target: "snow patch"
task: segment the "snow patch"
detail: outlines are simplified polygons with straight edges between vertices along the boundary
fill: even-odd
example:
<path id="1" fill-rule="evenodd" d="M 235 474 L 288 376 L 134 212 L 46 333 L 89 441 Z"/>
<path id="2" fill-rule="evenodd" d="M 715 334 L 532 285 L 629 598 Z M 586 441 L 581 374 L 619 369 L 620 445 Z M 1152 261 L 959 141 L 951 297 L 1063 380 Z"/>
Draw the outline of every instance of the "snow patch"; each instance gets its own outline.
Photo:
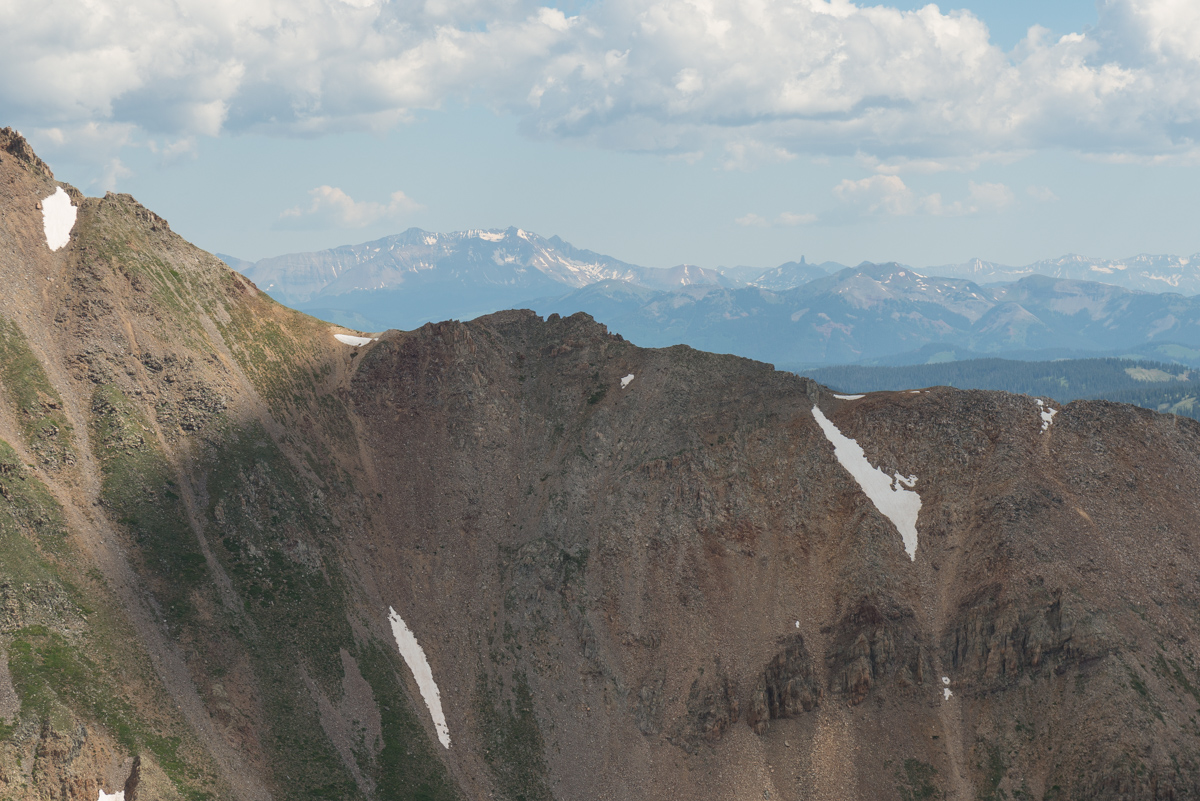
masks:
<path id="1" fill-rule="evenodd" d="M 124 801 L 124 790 L 112 794 L 106 793 L 100 788 L 99 793 L 98 801 Z"/>
<path id="2" fill-rule="evenodd" d="M 858 400 L 866 396 L 863 394 L 844 395 L 842 394 L 834 394 L 835 398 L 843 400 Z"/>
<path id="3" fill-rule="evenodd" d="M 335 339 L 345 344 L 357 347 L 364 345 L 376 340 L 376 338 L 355 336 L 340 334 L 335 334 Z"/>
<path id="4" fill-rule="evenodd" d="M 389 606 L 389 620 L 400 653 L 413 674 L 426 705 L 432 717 L 439 740 L 444 747 L 449 749 L 451 745 L 450 735 L 440 701 L 440 693 L 432 675 L 432 671 L 424 652 L 413 633 L 394 609 Z"/>
<path id="5" fill-rule="evenodd" d="M 636 377 L 632 373 L 622 377 L 620 384 L 622 389 L 626 388 Z"/>
<path id="6" fill-rule="evenodd" d="M 948 686 L 950 684 L 950 680 L 949 677 L 942 677 L 942 682 L 943 684 Z"/>
<path id="7" fill-rule="evenodd" d="M 479 230 L 471 232 L 473 235 L 482 240 L 493 242 L 501 241 L 506 238 L 506 234 L 503 232 L 492 232 Z"/>
<path id="8" fill-rule="evenodd" d="M 47 244 L 51 251 L 56 251 L 68 244 L 72 230 L 77 218 L 77 208 L 72 205 L 70 197 L 61 187 L 57 187 L 55 193 L 42 201 L 43 223 Z"/>
<path id="9" fill-rule="evenodd" d="M 1042 400 L 1036 398 L 1036 402 L 1040 409 L 1040 415 L 1042 422 L 1041 428 L 1042 432 L 1047 432 L 1053 422 L 1053 418 L 1057 414 L 1058 410 L 1046 406 Z"/>
<path id="10" fill-rule="evenodd" d="M 948 688 L 943 689 L 944 696 L 944 700 L 949 700 L 953 695 L 952 691 Z"/>
<path id="11" fill-rule="evenodd" d="M 918 544 L 916 524 L 921 506 L 920 495 L 911 489 L 917 481 L 917 476 L 911 475 L 906 478 L 897 473 L 890 477 L 882 470 L 871 465 L 867 459 L 863 450 L 854 439 L 846 437 L 821 411 L 818 406 L 814 406 L 812 412 L 827 439 L 834 445 L 835 455 L 841 465 L 853 476 L 867 496 L 881 513 L 891 520 L 901 535 L 907 555 L 914 561 Z"/>

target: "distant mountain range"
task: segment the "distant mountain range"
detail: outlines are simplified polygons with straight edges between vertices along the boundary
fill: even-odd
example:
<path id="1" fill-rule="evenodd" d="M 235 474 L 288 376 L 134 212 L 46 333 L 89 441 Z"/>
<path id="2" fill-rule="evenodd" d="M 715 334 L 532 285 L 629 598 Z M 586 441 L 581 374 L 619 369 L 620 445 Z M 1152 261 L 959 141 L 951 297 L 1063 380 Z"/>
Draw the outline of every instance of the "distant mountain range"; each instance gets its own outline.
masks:
<path id="1" fill-rule="evenodd" d="M 767 270 L 748 267 L 709 269 L 686 265 L 665 269 L 639 266 L 516 228 L 438 234 L 415 229 L 372 242 L 251 262 L 221 256 L 279 301 L 319 317 L 361 330 L 412 329 L 428 321 L 471 318 L 504 308 L 529 307 L 543 314 L 584 311 L 641 346 L 663 346 L 684 343 L 701 349 L 740 354 L 790 368 L 849 363 L 906 364 L 994 355 L 1040 358 L 1105 354 L 1200 363 L 1200 303 L 1184 294 L 1200 292 L 1200 257 L 1143 256 L 1116 262 L 1069 256 L 1017 268 L 977 260 L 920 271 L 895 263 L 850 268 L 834 263 L 789 262 Z"/>
<path id="2" fill-rule="evenodd" d="M 414 229 L 371 242 L 309 253 L 289 254 L 252 263 L 222 254 L 218 255 L 279 301 L 312 314 L 348 324 L 408 328 L 447 318 L 467 319 L 496 310 L 526 305 L 533 299 L 559 295 L 609 279 L 655 290 L 667 290 L 699 284 L 723 287 L 739 286 L 745 282 L 706 268 L 683 264 L 669 269 L 643 267 L 575 247 L 557 237 L 546 238 L 511 226 L 506 230 L 472 230 L 443 234 Z M 775 281 L 802 283 L 829 271 L 797 263 Z"/>
<path id="3" fill-rule="evenodd" d="M 1092 354 L 1135 354 L 1142 357 L 1193 362 L 1200 357 L 1200 300 L 1173 294 L 1151 294 L 1100 283 L 1032 276 L 1011 283 L 985 287 L 966 279 L 931 277 L 894 263 L 849 268 L 786 291 L 772 292 L 758 287 L 728 288 L 698 285 L 671 292 L 653 292 L 614 281 L 599 282 L 557 299 L 531 305 L 540 313 L 566 314 L 582 309 L 641 346 L 664 346 L 682 342 L 701 349 L 740 354 L 788 368 L 850 363 L 912 363 L 1021 352 L 1026 358 L 1055 357 L 1071 352 Z"/>
<path id="4" fill-rule="evenodd" d="M 923 271 L 933 274 L 968 278 L 980 283 L 1008 282 L 1032 275 L 1079 280 L 1096 281 L 1148 292 L 1175 292 L 1187 295 L 1200 294 L 1200 254 L 1185 256 L 1143 254 L 1126 259 L 1116 260 L 1099 259 L 1070 254 L 1058 258 L 1039 261 L 1022 267 L 1014 267 L 975 259 L 965 263 L 928 267 Z"/>

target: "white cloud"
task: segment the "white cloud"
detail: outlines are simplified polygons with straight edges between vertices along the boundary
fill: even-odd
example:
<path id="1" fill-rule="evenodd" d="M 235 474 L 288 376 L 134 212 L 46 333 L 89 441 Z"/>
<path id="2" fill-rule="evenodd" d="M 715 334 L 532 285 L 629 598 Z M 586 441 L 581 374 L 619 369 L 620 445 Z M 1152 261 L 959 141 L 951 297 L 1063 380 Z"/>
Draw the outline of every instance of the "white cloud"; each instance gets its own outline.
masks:
<path id="1" fill-rule="evenodd" d="M 349 228 L 362 228 L 377 222 L 397 219 L 408 213 L 424 208 L 400 191 L 393 192 L 387 204 L 370 201 L 356 201 L 339 188 L 324 185 L 309 191 L 310 201 L 307 206 L 299 206 L 283 211 L 276 223 L 276 228 L 289 229 Z"/>
<path id="2" fill-rule="evenodd" d="M 159 157 L 164 164 L 173 163 L 186 157 L 195 158 L 197 154 L 196 147 L 196 138 L 192 135 L 173 140 L 166 140 L 162 142 L 152 139 L 146 143 L 150 151 Z"/>
<path id="3" fill-rule="evenodd" d="M 114 157 L 110 159 L 104 169 L 100 179 L 100 189 L 107 191 L 112 191 L 117 189 L 119 182 L 133 175 L 132 171 L 126 167 L 119 158 Z"/>
<path id="4" fill-rule="evenodd" d="M 790 226 L 805 225 L 813 223 L 817 221 L 817 215 L 809 213 L 802 213 L 782 212 L 776 220 L 776 224 L 780 226 Z"/>
<path id="5" fill-rule="evenodd" d="M 918 207 L 917 198 L 900 177 L 893 175 L 874 175 L 857 181 L 845 179 L 833 189 L 833 194 L 839 201 L 859 208 L 867 214 L 883 214 L 895 216 L 905 216 L 914 214 Z"/>
<path id="6" fill-rule="evenodd" d="M 766 219 L 755 213 L 749 213 L 734 220 L 737 224 L 745 227 L 758 227 L 765 228 L 770 226 L 770 222 Z"/>
<path id="7" fill-rule="evenodd" d="M 1035 185 L 1031 185 L 1027 187 L 1027 194 L 1036 200 L 1042 202 L 1050 202 L 1059 200 L 1058 196 L 1048 187 Z"/>
<path id="8" fill-rule="evenodd" d="M 818 219 L 817 215 L 808 213 L 781 212 L 773 221 L 754 213 L 749 213 L 734 220 L 737 224 L 746 227 L 790 227 L 815 223 Z"/>
<path id="9" fill-rule="evenodd" d="M 67 131 L 90 125 L 134 127 L 140 136 L 176 140 L 231 131 L 302 134 L 351 129 L 385 129 L 452 98 L 467 98 L 522 117 L 524 127 L 536 135 L 580 140 L 605 148 L 677 153 L 724 148 L 727 168 L 749 168 L 799 154 L 868 154 L 885 174 L 954 169 L 984 155 L 1060 147 L 1110 158 L 1194 158 L 1200 136 L 1200 6 L 1181 0 L 1105 0 L 1095 29 L 1054 40 L 1038 27 L 1009 54 L 990 42 L 986 26 L 969 12 L 854 5 L 846 0 L 596 0 L 573 18 L 529 0 L 432 0 L 406 4 L 369 0 L 90 0 L 86 3 L 10 0 L 0 5 L 0 106 L 18 126 Z"/>
<path id="10" fill-rule="evenodd" d="M 795 158 L 794 154 L 781 147 L 758 141 L 746 141 L 728 142 L 725 147 L 727 158 L 723 163 L 723 168 L 727 170 L 750 170 L 764 165 L 789 161 Z"/>
<path id="11" fill-rule="evenodd" d="M 966 199 L 946 204 L 939 193 L 919 196 L 910 189 L 899 176 L 878 174 L 859 180 L 845 179 L 833 188 L 834 197 L 851 208 L 857 209 L 859 213 L 870 215 L 907 216 L 922 213 L 933 216 L 963 216 L 1002 210 L 1014 202 L 1014 192 L 1004 184 L 968 182 L 968 195 Z"/>

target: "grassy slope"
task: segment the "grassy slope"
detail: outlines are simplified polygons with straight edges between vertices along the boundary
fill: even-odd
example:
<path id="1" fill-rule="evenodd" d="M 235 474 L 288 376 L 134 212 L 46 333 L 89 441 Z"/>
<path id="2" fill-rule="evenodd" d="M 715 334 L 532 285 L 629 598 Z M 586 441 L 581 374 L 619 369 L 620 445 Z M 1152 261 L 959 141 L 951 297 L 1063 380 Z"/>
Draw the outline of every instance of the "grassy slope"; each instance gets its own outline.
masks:
<path id="1" fill-rule="evenodd" d="M 108 339 L 137 332 L 124 346 L 91 355 L 90 383 L 75 383 L 100 480 L 102 508 L 121 532 L 129 555 L 174 641 L 185 651 L 193 680 L 209 707 L 231 681 L 247 686 L 261 708 L 244 711 L 264 758 L 265 780 L 277 798 L 354 798 L 363 796 L 322 726 L 308 681 L 335 702 L 342 696 L 342 650 L 356 660 L 374 695 L 382 722 L 382 743 L 353 751 L 360 770 L 375 787 L 374 797 L 392 799 L 452 799 L 460 796 L 418 719 L 402 679 L 406 669 L 392 644 L 356 639 L 351 626 L 352 590 L 338 568 L 339 507 L 354 495 L 337 454 L 353 440 L 347 409 L 329 390 L 330 362 L 312 343 L 328 339 L 327 325 L 274 303 L 209 256 L 172 235 L 161 220 L 125 196 L 110 196 L 82 213 L 74 235 L 80 264 L 73 279 L 81 296 L 102 299 L 101 313 L 83 320 L 90 332 L 110 324 Z M 1 727 L 0 762 L 18 763 L 38 720 L 48 718 L 63 732 L 82 720 L 99 729 L 122 751 L 154 757 L 184 798 L 224 795 L 207 761 L 141 654 L 133 667 L 142 703 L 128 692 L 129 642 L 137 642 L 94 569 L 89 574 L 71 548 L 52 495 L 5 444 L 0 452 L 0 582 L 45 586 L 66 617 L 0 629 L 23 708 L 19 718 Z M 75 464 L 61 398 L 17 327 L 0 319 L 0 395 L 18 419 L 26 448 L 51 471 Z M 212 379 L 220 351 L 231 355 L 256 392 L 242 397 L 237 416 L 221 408 L 205 418 L 201 437 L 182 427 L 172 387 L 150 366 L 154 352 L 165 352 L 185 366 L 177 374 L 187 381 Z M 205 539 L 232 592 L 226 592 L 205 555 Z M 187 500 L 194 487 L 204 488 L 202 507 L 193 510 Z"/>

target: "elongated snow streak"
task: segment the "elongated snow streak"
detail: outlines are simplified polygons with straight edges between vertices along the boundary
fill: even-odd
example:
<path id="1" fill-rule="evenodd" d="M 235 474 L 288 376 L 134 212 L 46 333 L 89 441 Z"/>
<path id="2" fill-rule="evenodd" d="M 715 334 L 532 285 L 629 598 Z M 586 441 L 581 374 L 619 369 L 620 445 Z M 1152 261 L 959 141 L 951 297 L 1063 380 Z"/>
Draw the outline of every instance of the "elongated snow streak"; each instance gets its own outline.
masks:
<path id="1" fill-rule="evenodd" d="M 863 394 L 854 394 L 848 395 L 838 394 L 834 394 L 835 398 L 843 400 L 858 400 L 866 396 Z"/>
<path id="2" fill-rule="evenodd" d="M 53 252 L 68 244 L 72 230 L 77 218 L 77 208 L 71 204 L 71 198 L 61 187 L 57 187 L 55 193 L 42 201 L 43 222 L 47 245 Z"/>
<path id="3" fill-rule="evenodd" d="M 897 473 L 890 477 L 882 470 L 871 465 L 867 459 L 863 450 L 856 441 L 843 435 L 832 422 L 828 420 L 818 407 L 814 406 L 812 412 L 827 439 L 833 444 L 836 457 L 841 465 L 854 477 L 866 495 L 880 512 L 894 523 L 901 536 L 907 553 L 913 561 L 918 545 L 917 520 L 921 506 L 920 495 L 912 489 L 918 478 L 914 475 L 904 477 Z"/>
<path id="4" fill-rule="evenodd" d="M 1042 400 L 1037 399 L 1036 402 L 1040 409 L 1040 415 L 1042 422 L 1041 430 L 1044 432 L 1048 431 L 1053 422 L 1053 418 L 1058 410 L 1052 408 L 1046 407 Z"/>
<path id="5" fill-rule="evenodd" d="M 335 339 L 345 344 L 357 347 L 364 345 L 375 340 L 375 338 L 354 336 L 341 334 L 335 334 Z"/>
<path id="6" fill-rule="evenodd" d="M 439 740 L 444 747 L 449 749 L 451 745 L 450 735 L 441 704 L 439 690 L 433 678 L 431 669 L 424 652 L 413 633 L 394 609 L 389 606 L 389 618 L 394 636 L 400 653 L 413 674 L 425 703 L 431 715 Z"/>
<path id="7" fill-rule="evenodd" d="M 98 801 L 124 801 L 124 790 L 115 793 L 109 794 L 100 789 Z"/>
<path id="8" fill-rule="evenodd" d="M 627 387 L 635 378 L 634 374 L 628 374 L 621 379 L 621 388 L 623 389 Z"/>

